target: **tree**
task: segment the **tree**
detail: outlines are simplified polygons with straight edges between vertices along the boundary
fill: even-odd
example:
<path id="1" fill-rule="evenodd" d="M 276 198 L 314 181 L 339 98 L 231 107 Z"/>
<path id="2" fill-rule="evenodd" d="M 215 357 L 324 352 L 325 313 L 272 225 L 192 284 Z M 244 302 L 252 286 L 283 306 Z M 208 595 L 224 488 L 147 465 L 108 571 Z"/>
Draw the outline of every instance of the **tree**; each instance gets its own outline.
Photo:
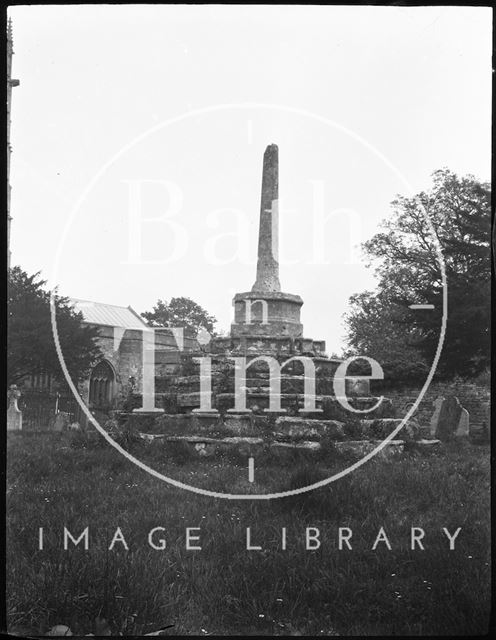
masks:
<path id="1" fill-rule="evenodd" d="M 353 295 L 350 299 L 350 310 L 346 316 L 349 334 L 352 338 L 352 347 L 344 356 L 365 355 L 373 358 L 380 363 L 386 380 L 400 385 L 425 378 L 430 368 L 417 346 L 420 339 L 419 331 L 408 324 L 408 315 L 403 307 L 388 298 L 384 292 L 378 293 L 368 291 Z M 357 360 L 353 374 L 370 375 L 370 366 Z"/>
<path id="2" fill-rule="evenodd" d="M 195 338 L 201 328 L 214 336 L 215 331 L 214 326 L 217 320 L 198 304 L 189 298 L 185 297 L 172 297 L 169 303 L 159 299 L 152 312 L 145 312 L 141 314 L 151 326 L 182 327 L 189 330 Z"/>
<path id="3" fill-rule="evenodd" d="M 39 279 L 39 272 L 31 276 L 16 266 L 9 270 L 8 279 L 7 371 L 9 384 L 18 383 L 26 376 L 43 373 L 48 373 L 61 382 L 64 378 L 57 354 L 52 330 L 50 306 L 50 292 L 43 289 L 46 281 Z M 89 373 L 91 367 L 101 354 L 97 343 L 98 329 L 82 325 L 83 315 L 74 310 L 67 297 L 56 297 L 56 315 L 59 340 L 64 359 L 72 379 L 76 382 L 85 378 Z"/>
<path id="4" fill-rule="evenodd" d="M 393 216 L 382 223 L 383 230 L 362 246 L 370 262 L 375 262 L 378 287 L 372 295 L 376 302 L 371 305 L 371 294 L 362 299 L 358 296 L 351 297 L 351 310 L 347 317 L 349 346 L 354 350 L 367 346 L 370 350 L 380 352 L 387 332 L 391 350 L 413 349 L 409 357 L 431 365 L 437 348 L 441 326 L 443 289 L 441 268 L 436 249 L 436 239 L 443 253 L 448 287 L 447 327 L 442 355 L 438 367 L 439 375 L 446 377 L 475 375 L 490 364 L 490 279 L 491 275 L 490 238 L 490 187 L 469 175 L 461 178 L 447 169 L 434 172 L 432 189 L 411 198 L 399 196 L 392 202 Z M 410 310 L 410 304 L 433 304 L 435 310 Z M 432 231 L 425 216 L 432 222 Z"/>

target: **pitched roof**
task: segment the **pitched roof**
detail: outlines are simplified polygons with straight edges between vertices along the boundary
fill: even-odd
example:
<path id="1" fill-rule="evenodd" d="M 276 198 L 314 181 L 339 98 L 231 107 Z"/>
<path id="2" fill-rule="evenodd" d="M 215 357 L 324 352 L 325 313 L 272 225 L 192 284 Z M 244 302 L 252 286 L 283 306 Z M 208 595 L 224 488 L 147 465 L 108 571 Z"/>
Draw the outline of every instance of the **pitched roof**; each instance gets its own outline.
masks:
<path id="1" fill-rule="evenodd" d="M 129 306 L 125 307 L 71 298 L 70 301 L 74 304 L 75 310 L 82 313 L 84 318 L 84 322 L 91 324 L 126 328 L 127 329 L 141 329 L 149 325 Z"/>

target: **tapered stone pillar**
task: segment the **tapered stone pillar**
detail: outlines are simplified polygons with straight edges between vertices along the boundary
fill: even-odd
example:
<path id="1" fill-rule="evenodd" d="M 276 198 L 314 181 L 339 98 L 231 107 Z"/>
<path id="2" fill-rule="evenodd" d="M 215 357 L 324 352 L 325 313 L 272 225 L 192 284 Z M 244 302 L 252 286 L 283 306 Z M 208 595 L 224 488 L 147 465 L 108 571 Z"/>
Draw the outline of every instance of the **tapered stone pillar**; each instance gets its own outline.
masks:
<path id="1" fill-rule="evenodd" d="M 250 292 L 239 293 L 234 296 L 234 322 L 231 326 L 231 337 L 266 338 L 290 338 L 301 337 L 303 329 L 300 319 L 300 311 L 303 301 L 299 296 L 282 292 L 279 279 L 278 244 L 279 240 L 278 195 L 279 180 L 278 151 L 277 145 L 271 144 L 265 150 L 263 162 L 262 184 L 256 282 Z"/>
<path id="2" fill-rule="evenodd" d="M 278 234 L 279 230 L 278 211 L 278 146 L 271 143 L 264 152 L 263 166 L 258 251 L 256 282 L 252 288 L 252 292 L 280 292 L 278 253 Z"/>

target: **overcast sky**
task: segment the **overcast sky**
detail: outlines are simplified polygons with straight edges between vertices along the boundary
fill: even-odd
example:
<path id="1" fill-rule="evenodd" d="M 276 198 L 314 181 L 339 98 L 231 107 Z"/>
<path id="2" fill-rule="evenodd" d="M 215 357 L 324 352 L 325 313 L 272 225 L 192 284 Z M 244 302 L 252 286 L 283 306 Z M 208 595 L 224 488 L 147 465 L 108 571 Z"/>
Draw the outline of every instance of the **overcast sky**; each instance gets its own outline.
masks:
<path id="1" fill-rule="evenodd" d="M 278 143 L 280 159 L 281 289 L 303 296 L 302 318 L 306 336 L 327 341 L 328 353 L 341 350 L 348 296 L 373 286 L 373 279 L 355 246 L 373 235 L 380 220 L 391 214 L 390 203 L 398 192 L 406 195 L 429 187 L 432 171 L 444 167 L 490 180 L 491 13 L 489 8 L 229 6 L 68 6 L 30 6 L 10 8 L 14 34 L 13 77 L 21 80 L 12 93 L 12 263 L 31 273 L 38 270 L 65 295 L 149 310 L 157 300 L 182 295 L 191 297 L 219 319 L 220 328 L 230 328 L 233 293 L 250 290 L 254 284 L 263 151 L 269 143 Z"/>

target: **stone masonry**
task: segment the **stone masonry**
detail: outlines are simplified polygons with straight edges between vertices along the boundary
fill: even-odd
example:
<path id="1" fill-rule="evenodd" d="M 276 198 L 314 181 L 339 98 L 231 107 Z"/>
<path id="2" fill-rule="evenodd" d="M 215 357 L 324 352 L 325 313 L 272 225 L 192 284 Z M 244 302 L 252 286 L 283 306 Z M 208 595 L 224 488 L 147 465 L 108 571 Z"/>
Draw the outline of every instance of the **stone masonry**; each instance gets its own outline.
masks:
<path id="1" fill-rule="evenodd" d="M 250 452 L 257 447 L 269 446 L 282 452 L 295 448 L 315 452 L 319 450 L 322 438 L 334 441 L 336 449 L 361 455 L 371 450 L 400 424 L 402 418 L 396 418 L 391 402 L 386 398 L 375 408 L 379 398 L 370 396 L 369 380 L 346 380 L 346 393 L 352 407 L 368 412 L 360 414 L 350 412 L 343 407 L 335 396 L 333 380 L 337 370 L 342 361 L 325 355 L 325 342 L 305 337 L 299 315 L 303 301 L 299 295 L 281 292 L 278 259 L 278 150 L 276 145 L 269 145 L 264 154 L 256 282 L 251 291 L 237 294 L 234 298 L 234 319 L 229 336 L 214 338 L 200 351 L 181 354 L 173 371 L 163 372 L 161 385 L 175 409 L 157 417 L 149 416 L 144 436 L 149 442 L 159 437 L 189 443 L 194 453 L 201 456 L 209 455 L 219 448 L 247 446 Z M 233 409 L 235 402 L 235 368 L 233 357 L 245 356 L 249 365 L 246 371 L 246 411 L 238 413 Z M 270 412 L 270 377 L 267 362 L 256 358 L 269 355 L 276 359 L 280 367 L 277 377 L 280 384 L 281 412 Z M 303 363 L 294 356 L 307 356 L 315 369 L 316 391 L 315 411 L 304 411 L 306 374 Z M 195 362 L 195 356 L 209 357 L 212 409 L 205 413 L 200 412 L 202 379 L 199 362 Z M 410 440 L 419 440 L 422 434 L 414 421 L 403 429 L 399 437 Z M 392 440 L 390 452 L 402 451 L 404 440 Z M 120 417 L 142 424 L 146 416 L 129 415 Z"/>

